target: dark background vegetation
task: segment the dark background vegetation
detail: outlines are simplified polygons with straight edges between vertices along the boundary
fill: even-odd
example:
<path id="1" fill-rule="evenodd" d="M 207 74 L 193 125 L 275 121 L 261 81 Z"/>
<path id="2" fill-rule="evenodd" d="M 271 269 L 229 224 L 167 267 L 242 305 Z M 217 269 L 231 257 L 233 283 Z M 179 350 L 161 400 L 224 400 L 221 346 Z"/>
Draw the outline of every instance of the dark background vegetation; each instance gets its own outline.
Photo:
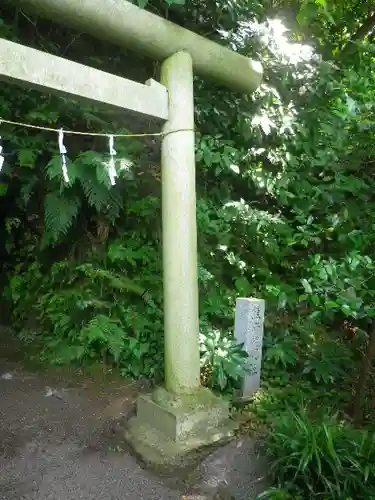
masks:
<path id="1" fill-rule="evenodd" d="M 270 430 L 266 441 L 272 462 L 276 488 L 265 493 L 264 498 L 375 499 L 374 381 L 373 360 L 375 352 L 375 255 L 374 40 L 375 12 L 371 2 L 350 1 L 250 2 L 245 1 L 147 0 L 140 5 L 176 23 L 263 62 L 266 74 L 261 88 L 251 97 L 228 92 L 196 78 L 197 167 L 200 306 L 203 383 L 229 394 L 243 373 L 245 359 L 232 339 L 234 305 L 237 296 L 257 296 L 266 299 L 266 323 L 262 389 L 245 411 L 254 425 L 263 424 Z M 116 144 L 120 180 L 111 188 L 105 168 L 108 146 L 104 139 L 66 136 L 71 184 L 63 184 L 56 135 L 2 124 L 0 134 L 6 160 L 0 179 L 2 315 L 26 344 L 37 345 L 43 363 L 84 364 L 100 361 L 115 366 L 126 376 L 162 379 L 163 353 L 159 141 L 152 139 L 119 139 Z M 157 63 L 40 19 L 3 0 L 0 12 L 0 36 L 141 82 L 159 75 Z M 1 84 L 0 117 L 50 127 L 112 133 L 160 130 L 156 123 L 136 121 L 64 99 Z"/>

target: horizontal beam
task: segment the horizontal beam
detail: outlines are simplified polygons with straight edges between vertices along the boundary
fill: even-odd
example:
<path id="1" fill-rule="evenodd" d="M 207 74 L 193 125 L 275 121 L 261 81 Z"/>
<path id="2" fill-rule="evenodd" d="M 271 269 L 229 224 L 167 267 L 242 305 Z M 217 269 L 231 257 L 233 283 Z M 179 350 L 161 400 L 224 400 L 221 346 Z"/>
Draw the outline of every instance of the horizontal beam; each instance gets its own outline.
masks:
<path id="1" fill-rule="evenodd" d="M 81 32 L 87 33 L 96 37 L 149 56 L 159 60 L 163 60 L 180 51 L 186 51 L 190 53 L 195 71 L 220 83 L 232 90 L 247 93 L 254 91 L 260 84 L 262 79 L 262 68 L 261 64 L 209 40 L 136 6 L 125 0 L 13 0 L 17 5 L 21 5 L 37 14 L 50 20 L 70 26 Z"/>
<path id="2" fill-rule="evenodd" d="M 168 96 L 166 88 L 156 82 L 151 80 L 149 84 L 144 85 L 46 53 L 2 39 L 0 39 L 0 81 L 22 84 L 36 88 L 42 91 L 56 93 L 112 108 L 130 111 L 164 120 L 168 120 Z"/>

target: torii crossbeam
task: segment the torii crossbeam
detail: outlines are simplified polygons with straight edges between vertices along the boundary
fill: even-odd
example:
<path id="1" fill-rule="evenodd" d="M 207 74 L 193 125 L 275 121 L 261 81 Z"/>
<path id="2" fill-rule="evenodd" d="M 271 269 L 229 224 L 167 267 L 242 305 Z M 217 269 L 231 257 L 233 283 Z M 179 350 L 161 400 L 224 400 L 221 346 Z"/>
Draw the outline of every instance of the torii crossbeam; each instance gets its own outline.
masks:
<path id="1" fill-rule="evenodd" d="M 258 87 L 262 78 L 262 68 L 260 64 L 140 8 L 125 0 L 14 0 L 15 3 L 41 16 L 162 61 L 161 84 L 150 80 L 147 85 L 142 85 L 7 41 L 0 39 L 0 79 L 16 83 L 27 83 L 44 90 L 63 93 L 99 104 L 153 116 L 165 122 L 163 130 L 169 133 L 162 139 L 162 206 L 165 358 L 165 388 L 159 388 L 153 394 L 139 397 L 136 417 L 130 424 L 126 435 L 136 451 L 148 461 L 160 464 L 172 464 L 180 461 L 187 452 L 227 437 L 233 431 L 228 418 L 228 405 L 200 386 L 199 325 L 198 298 L 194 115 L 193 88 L 193 70 L 235 91 L 250 93 Z"/>

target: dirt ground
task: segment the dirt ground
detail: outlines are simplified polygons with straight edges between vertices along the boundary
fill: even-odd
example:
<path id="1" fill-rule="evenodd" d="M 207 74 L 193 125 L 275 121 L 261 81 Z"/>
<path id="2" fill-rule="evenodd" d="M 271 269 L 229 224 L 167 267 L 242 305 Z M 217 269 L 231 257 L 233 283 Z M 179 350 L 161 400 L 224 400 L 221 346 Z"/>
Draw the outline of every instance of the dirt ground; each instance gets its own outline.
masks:
<path id="1" fill-rule="evenodd" d="M 54 370 L 43 372 L 27 371 L 22 364 L 1 360 L 0 356 L 0 500 L 89 500 L 184 499 L 215 498 L 202 492 L 214 491 L 220 483 L 227 483 L 232 493 L 228 498 L 247 500 L 255 498 L 255 494 L 264 488 L 262 478 L 267 467 L 257 453 L 257 443 L 248 438 L 239 439 L 212 453 L 188 474 L 172 474 L 159 477 L 144 469 L 122 441 L 122 430 L 129 417 L 134 414 L 136 397 L 139 392 L 149 390 L 147 386 L 137 382 L 127 381 L 110 375 L 102 376 L 84 374 L 77 370 L 66 371 Z"/>

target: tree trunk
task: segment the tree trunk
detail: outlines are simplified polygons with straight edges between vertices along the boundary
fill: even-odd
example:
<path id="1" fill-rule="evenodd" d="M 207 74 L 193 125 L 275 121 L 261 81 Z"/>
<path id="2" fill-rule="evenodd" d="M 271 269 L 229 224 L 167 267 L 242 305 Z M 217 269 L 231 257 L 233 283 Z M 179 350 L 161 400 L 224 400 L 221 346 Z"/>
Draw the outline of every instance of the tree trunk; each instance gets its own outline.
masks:
<path id="1" fill-rule="evenodd" d="M 375 322 L 373 322 L 371 329 L 369 341 L 366 352 L 363 358 L 359 377 L 356 392 L 353 403 L 353 417 L 356 422 L 360 422 L 363 417 L 363 404 L 365 397 L 366 392 L 367 384 L 372 364 L 375 354 Z"/>

